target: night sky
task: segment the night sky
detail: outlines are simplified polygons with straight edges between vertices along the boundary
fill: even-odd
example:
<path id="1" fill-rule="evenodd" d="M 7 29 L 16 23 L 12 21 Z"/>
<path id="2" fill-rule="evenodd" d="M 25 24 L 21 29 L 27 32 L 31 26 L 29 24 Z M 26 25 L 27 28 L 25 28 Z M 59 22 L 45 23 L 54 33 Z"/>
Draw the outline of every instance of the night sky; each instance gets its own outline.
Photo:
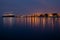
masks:
<path id="1" fill-rule="evenodd" d="M 48 12 L 46 13 L 53 12 L 57 12 L 57 14 L 60 10 L 60 0 L 0 0 L 0 15 L 4 13 L 5 12 L 13 12 L 15 14 L 29 14 L 37 12 L 43 13 Z"/>

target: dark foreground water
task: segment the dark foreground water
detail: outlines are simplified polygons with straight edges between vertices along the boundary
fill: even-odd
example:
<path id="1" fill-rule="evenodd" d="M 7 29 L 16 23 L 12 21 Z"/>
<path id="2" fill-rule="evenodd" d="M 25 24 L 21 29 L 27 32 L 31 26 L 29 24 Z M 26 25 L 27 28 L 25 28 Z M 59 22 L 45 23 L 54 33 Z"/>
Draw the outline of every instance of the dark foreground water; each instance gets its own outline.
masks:
<path id="1" fill-rule="evenodd" d="M 60 38 L 60 18 L 46 18 L 42 17 L 44 18 L 34 17 L 29 17 L 25 18 L 27 17 L 23 18 L 24 17 L 19 18 L 7 17 L 3 18 L 0 18 L 0 40 L 6 40 L 4 39 L 9 40 L 59 40 Z"/>

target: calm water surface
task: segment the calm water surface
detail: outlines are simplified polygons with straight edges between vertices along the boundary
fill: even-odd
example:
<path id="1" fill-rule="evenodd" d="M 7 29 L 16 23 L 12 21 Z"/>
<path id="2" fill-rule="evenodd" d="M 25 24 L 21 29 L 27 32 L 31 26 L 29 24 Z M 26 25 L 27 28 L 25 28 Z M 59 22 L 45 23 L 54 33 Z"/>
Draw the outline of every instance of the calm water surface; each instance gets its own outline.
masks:
<path id="1" fill-rule="evenodd" d="M 16 17 L 18 18 L 10 17 L 6 17 L 4 18 L 0 18 L 0 39 L 2 39 L 6 40 L 4 39 L 9 40 L 14 39 L 12 40 L 16 39 L 14 40 L 20 40 L 18 39 L 23 40 L 40 40 L 38 39 L 45 40 L 52 40 L 56 39 L 56 40 L 60 39 L 60 18 L 48 18 L 42 17 L 44 18 L 36 17 L 22 17 L 20 18 Z"/>

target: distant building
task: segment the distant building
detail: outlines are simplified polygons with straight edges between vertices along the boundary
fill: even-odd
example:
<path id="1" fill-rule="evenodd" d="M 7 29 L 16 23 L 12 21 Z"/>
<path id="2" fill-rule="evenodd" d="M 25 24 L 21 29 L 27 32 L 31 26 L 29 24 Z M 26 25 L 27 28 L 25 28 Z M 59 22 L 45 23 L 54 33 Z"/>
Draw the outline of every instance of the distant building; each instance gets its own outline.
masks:
<path id="1" fill-rule="evenodd" d="M 42 14 L 38 17 L 44 17 L 44 15 Z"/>
<path id="2" fill-rule="evenodd" d="M 15 17 L 15 15 L 14 14 L 7 13 L 3 14 L 2 18 L 3 17 Z"/>
<path id="3" fill-rule="evenodd" d="M 43 15 L 46 17 L 48 17 L 48 14 Z"/>
<path id="4" fill-rule="evenodd" d="M 52 13 L 53 17 L 58 17 L 58 14 L 56 13 Z"/>

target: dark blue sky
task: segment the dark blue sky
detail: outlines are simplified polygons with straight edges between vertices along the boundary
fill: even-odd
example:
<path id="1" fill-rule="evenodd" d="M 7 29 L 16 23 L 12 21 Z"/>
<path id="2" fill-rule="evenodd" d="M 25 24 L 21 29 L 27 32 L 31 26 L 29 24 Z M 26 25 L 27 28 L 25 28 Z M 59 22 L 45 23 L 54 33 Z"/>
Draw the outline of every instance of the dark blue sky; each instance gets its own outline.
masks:
<path id="1" fill-rule="evenodd" d="M 60 0 L 0 0 L 0 14 L 3 14 L 5 12 L 9 12 L 13 11 L 13 13 L 18 14 L 18 13 L 23 14 L 33 13 L 38 11 L 39 12 L 44 12 L 42 13 L 47 12 L 59 12 L 60 10 Z"/>

